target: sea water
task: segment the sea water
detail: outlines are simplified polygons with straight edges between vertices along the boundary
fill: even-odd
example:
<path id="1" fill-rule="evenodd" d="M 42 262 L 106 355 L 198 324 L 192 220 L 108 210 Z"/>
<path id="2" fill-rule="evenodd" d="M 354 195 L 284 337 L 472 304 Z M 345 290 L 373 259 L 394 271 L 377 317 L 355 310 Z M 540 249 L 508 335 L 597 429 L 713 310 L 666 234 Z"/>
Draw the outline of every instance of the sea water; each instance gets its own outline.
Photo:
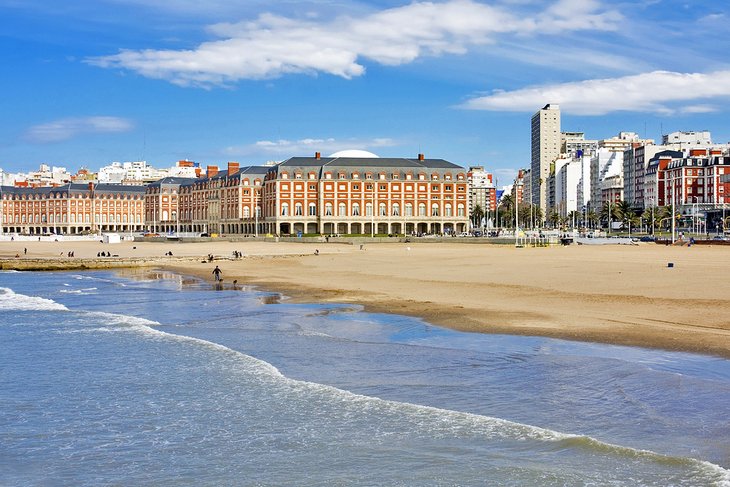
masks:
<path id="1" fill-rule="evenodd" d="M 213 289 L 209 283 L 171 274 L 145 271 L 125 276 L 109 272 L 67 273 L 0 272 L 0 486 L 12 486 L 361 485 L 383 486 L 558 485 L 726 485 L 730 483 L 730 361 L 708 356 L 527 337 L 459 333 L 404 316 L 366 313 L 352 305 L 294 304 L 254 289 Z"/>

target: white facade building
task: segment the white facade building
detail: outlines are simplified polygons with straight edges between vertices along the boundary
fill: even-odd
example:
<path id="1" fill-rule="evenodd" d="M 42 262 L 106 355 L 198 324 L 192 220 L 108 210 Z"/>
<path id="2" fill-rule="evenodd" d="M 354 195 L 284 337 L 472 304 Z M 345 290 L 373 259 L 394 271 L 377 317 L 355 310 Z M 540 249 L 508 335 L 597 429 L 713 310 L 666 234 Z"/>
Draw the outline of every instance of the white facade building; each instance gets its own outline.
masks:
<path id="1" fill-rule="evenodd" d="M 662 142 L 663 145 L 675 144 L 688 148 L 691 146 L 702 146 L 704 147 L 713 145 L 712 144 L 710 131 L 678 131 L 663 135 Z"/>
<path id="2" fill-rule="evenodd" d="M 557 160 L 555 164 L 555 210 L 564 218 L 574 211 L 582 213 L 589 199 L 589 191 L 585 190 L 590 187 L 590 165 L 591 157 L 587 155 L 579 157 L 563 157 Z"/>
<path id="3" fill-rule="evenodd" d="M 614 150 L 604 147 L 598 149 L 591 159 L 590 179 L 591 187 L 591 192 L 590 207 L 595 211 L 599 211 L 603 205 L 602 196 L 602 184 L 604 180 L 618 176 L 622 178 L 623 174 L 623 150 L 619 151 Z"/>

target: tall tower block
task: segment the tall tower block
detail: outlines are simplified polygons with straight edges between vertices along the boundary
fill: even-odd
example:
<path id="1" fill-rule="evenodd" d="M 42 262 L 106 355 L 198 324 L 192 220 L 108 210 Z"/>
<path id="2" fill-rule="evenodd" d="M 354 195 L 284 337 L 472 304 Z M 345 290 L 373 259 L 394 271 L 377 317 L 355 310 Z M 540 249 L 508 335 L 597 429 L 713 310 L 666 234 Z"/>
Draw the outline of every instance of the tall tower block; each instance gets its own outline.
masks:
<path id="1" fill-rule="evenodd" d="M 531 166 L 532 188 L 532 203 L 539 206 L 543 211 L 543 215 L 547 216 L 547 183 L 551 163 L 557 159 L 560 154 L 561 136 L 560 107 L 556 104 L 547 104 L 532 116 L 531 123 Z"/>

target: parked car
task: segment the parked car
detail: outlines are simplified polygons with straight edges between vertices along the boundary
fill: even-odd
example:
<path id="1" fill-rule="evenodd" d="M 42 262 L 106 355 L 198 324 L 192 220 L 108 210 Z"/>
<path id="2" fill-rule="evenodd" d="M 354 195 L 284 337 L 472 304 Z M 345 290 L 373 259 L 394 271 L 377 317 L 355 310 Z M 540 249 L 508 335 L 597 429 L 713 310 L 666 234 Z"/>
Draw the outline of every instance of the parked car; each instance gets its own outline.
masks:
<path id="1" fill-rule="evenodd" d="M 639 241 L 644 242 L 652 242 L 656 240 L 656 237 L 652 235 L 646 235 L 639 238 Z"/>

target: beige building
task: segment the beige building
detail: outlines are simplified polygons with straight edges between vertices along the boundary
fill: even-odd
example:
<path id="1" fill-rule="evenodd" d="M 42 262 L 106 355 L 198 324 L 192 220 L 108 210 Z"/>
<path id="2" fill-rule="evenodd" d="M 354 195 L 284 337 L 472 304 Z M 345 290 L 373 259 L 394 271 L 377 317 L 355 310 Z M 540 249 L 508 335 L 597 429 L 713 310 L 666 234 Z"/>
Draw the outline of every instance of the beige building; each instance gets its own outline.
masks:
<path id="1" fill-rule="evenodd" d="M 543 210 L 543 214 L 547 214 L 548 200 L 547 196 L 548 190 L 547 185 L 550 174 L 551 164 L 559 157 L 561 150 L 561 125 L 559 104 L 547 104 L 532 116 L 531 123 L 531 151 L 532 203 L 539 206 Z"/>

